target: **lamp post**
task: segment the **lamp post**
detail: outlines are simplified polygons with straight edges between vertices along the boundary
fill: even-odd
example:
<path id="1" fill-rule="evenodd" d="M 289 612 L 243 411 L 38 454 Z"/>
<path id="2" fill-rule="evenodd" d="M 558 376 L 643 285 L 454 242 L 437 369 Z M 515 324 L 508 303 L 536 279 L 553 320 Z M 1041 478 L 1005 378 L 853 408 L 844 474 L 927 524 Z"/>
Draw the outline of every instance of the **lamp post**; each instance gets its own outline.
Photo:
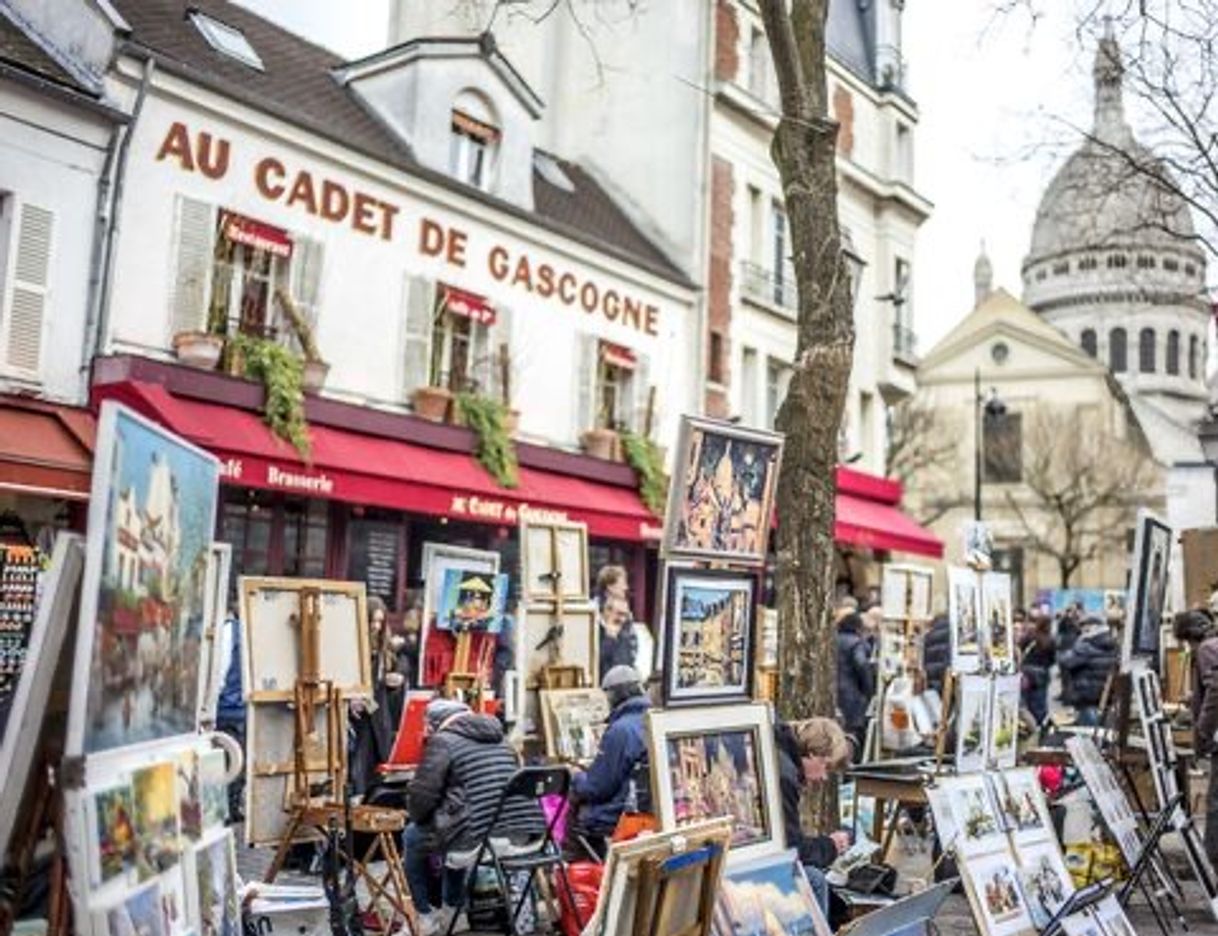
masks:
<path id="1" fill-rule="evenodd" d="M 991 387 L 988 397 L 983 397 L 981 391 L 981 375 L 980 368 L 976 368 L 974 374 L 974 405 L 975 425 L 974 468 L 974 520 L 980 522 L 982 518 L 982 503 L 981 499 L 982 487 L 983 451 L 983 420 L 987 418 L 999 418 L 1005 414 L 1006 406 L 998 397 L 995 389 Z"/>

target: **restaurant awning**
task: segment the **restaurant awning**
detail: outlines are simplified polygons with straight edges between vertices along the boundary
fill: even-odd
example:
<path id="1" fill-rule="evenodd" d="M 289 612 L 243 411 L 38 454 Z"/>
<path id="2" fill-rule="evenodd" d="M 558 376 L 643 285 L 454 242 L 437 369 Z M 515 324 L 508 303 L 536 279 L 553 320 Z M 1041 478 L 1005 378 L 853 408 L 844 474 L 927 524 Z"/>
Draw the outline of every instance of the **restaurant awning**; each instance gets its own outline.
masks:
<path id="1" fill-rule="evenodd" d="M 586 522 L 593 537 L 639 542 L 659 539 L 661 523 L 640 500 L 637 490 L 521 466 L 518 488 L 504 489 L 466 452 L 445 450 L 323 425 L 311 425 L 311 462 L 307 465 L 293 448 L 270 433 L 258 413 L 174 395 L 158 384 L 130 381 L 94 385 L 95 397 L 120 401 L 218 456 L 225 483 L 489 524 L 514 525 L 522 515 L 546 516 Z"/>
<path id="2" fill-rule="evenodd" d="M 938 558 L 943 556 L 943 543 L 931 532 L 901 511 L 902 484 L 841 466 L 837 470 L 837 498 L 834 536 L 837 542 L 878 550 L 896 551 Z"/>
<path id="3" fill-rule="evenodd" d="M 95 439 L 95 420 L 87 410 L 12 396 L 0 396 L 0 491 L 84 501 L 90 496 L 92 456 Z"/>

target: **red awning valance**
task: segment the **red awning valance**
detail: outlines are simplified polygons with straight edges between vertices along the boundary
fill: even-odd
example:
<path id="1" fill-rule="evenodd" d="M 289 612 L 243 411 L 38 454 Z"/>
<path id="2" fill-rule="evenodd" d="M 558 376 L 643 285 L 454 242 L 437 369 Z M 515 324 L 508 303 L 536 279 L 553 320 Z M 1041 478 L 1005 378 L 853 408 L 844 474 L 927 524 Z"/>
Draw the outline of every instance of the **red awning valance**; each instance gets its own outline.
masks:
<path id="1" fill-rule="evenodd" d="M 275 256 L 286 258 L 291 256 L 293 245 L 290 235 L 284 230 L 233 212 L 224 212 L 222 226 L 223 234 L 228 240 L 268 252 Z"/>
<path id="2" fill-rule="evenodd" d="M 837 491 L 834 537 L 837 542 L 871 549 L 904 552 L 936 558 L 943 556 L 943 542 L 899 509 L 903 489 L 899 482 L 840 466 L 837 470 Z"/>
<path id="3" fill-rule="evenodd" d="M 271 434 L 257 414 L 241 409 L 174 396 L 161 386 L 135 380 L 94 386 L 95 397 L 123 402 L 221 458 L 225 483 L 489 524 L 514 525 L 522 515 L 551 516 L 585 522 L 592 537 L 638 542 L 659 540 L 661 523 L 642 503 L 636 490 L 521 466 L 517 489 L 501 489 L 471 455 L 322 425 L 312 425 L 312 464 L 303 464 L 294 449 Z"/>
<path id="4" fill-rule="evenodd" d="M 81 501 L 88 499 L 91 485 L 92 455 L 95 437 L 95 420 L 89 412 L 77 408 L 12 397 L 0 397 L 0 490 Z"/>
<path id="5" fill-rule="evenodd" d="M 627 370 L 633 370 L 637 365 L 637 355 L 633 350 L 627 347 L 603 340 L 599 343 L 600 357 L 606 363 Z"/>
<path id="6" fill-rule="evenodd" d="M 452 313 L 468 318 L 477 323 L 488 326 L 493 325 L 496 320 L 496 312 L 494 308 L 485 297 L 458 288 L 444 285 L 444 292 L 445 308 Z"/>

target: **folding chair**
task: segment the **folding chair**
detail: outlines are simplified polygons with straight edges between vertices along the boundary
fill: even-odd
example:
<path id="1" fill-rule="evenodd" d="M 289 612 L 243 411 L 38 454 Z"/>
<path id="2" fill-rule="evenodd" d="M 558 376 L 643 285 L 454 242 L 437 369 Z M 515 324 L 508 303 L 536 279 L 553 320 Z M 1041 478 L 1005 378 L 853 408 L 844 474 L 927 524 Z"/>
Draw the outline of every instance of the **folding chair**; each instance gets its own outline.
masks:
<path id="1" fill-rule="evenodd" d="M 542 837 L 522 846 L 511 846 L 502 835 L 496 835 L 497 827 L 506 804 L 511 798 L 533 801 L 541 813 L 541 799 L 547 796 L 557 796 L 567 801 L 571 778 L 566 767 L 522 767 L 510 778 L 499 799 L 490 825 L 475 853 L 472 863 L 467 865 L 469 872 L 460 902 L 448 925 L 447 936 L 452 936 L 458 916 L 469 904 L 474 876 L 478 867 L 489 861 L 495 872 L 507 921 L 506 933 L 514 935 L 516 922 L 525 903 L 537 872 L 555 867 L 569 904 L 577 915 L 577 922 L 582 929 L 584 920 L 578 918 L 578 910 L 563 861 L 561 848 L 554 836 L 554 831 L 563 811 L 557 809 L 546 824 Z M 521 896 L 514 909 L 511 905 L 509 875 L 525 871 L 529 872 Z"/>

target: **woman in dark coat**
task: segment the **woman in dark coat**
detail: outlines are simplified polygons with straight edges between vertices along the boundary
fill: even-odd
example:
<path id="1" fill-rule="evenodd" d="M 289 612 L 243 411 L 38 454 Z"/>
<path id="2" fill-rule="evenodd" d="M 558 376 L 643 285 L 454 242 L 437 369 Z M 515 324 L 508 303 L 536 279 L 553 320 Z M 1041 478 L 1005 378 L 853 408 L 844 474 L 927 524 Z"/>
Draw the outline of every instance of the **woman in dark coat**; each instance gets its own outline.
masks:
<path id="1" fill-rule="evenodd" d="M 838 707 L 841 713 L 843 726 L 854 739 L 856 751 L 862 749 L 866 734 L 868 708 L 876 689 L 876 668 L 872 658 L 871 645 L 866 636 L 862 617 L 857 613 L 851 613 L 842 618 L 838 625 L 836 638 Z"/>
<path id="2" fill-rule="evenodd" d="M 939 614 L 933 620 L 924 638 L 923 645 L 923 665 L 928 688 L 942 694 L 946 674 L 951 664 L 951 640 L 949 619 L 945 614 Z"/>
<path id="3" fill-rule="evenodd" d="M 1070 648 L 1058 652 L 1058 663 L 1064 679 L 1068 678 L 1068 688 L 1064 701 L 1076 709 L 1078 723 L 1082 725 L 1098 725 L 1099 712 L 1098 708 L 1110 675 L 1118 665 L 1120 658 L 1120 646 L 1109 625 L 1097 618 L 1089 618 L 1084 623 L 1080 635 Z"/>

